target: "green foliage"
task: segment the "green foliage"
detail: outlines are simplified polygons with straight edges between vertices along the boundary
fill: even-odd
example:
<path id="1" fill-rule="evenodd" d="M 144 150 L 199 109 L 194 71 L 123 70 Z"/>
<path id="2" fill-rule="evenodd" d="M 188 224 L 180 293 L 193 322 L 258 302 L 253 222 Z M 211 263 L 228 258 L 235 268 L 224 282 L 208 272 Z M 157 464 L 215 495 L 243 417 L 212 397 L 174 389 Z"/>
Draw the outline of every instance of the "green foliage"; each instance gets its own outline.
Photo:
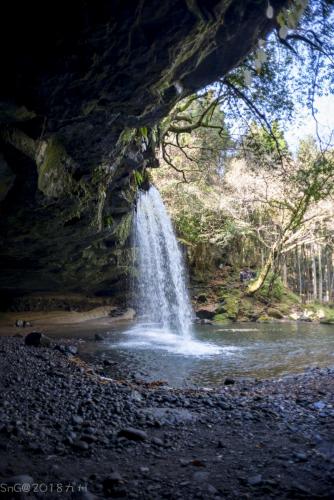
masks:
<path id="1" fill-rule="evenodd" d="M 214 319 L 215 322 L 220 323 L 229 323 L 231 321 L 226 314 L 222 313 L 218 314 L 216 314 L 213 319 Z"/>
<path id="2" fill-rule="evenodd" d="M 133 175 L 135 182 L 136 186 L 139 187 L 141 186 L 144 180 L 144 176 L 143 173 L 137 170 L 135 170 L 133 171 Z"/>
<path id="3" fill-rule="evenodd" d="M 138 135 L 143 138 L 148 139 L 148 128 L 146 127 L 142 127 L 138 129 Z"/>
<path id="4" fill-rule="evenodd" d="M 104 216 L 103 223 L 104 227 L 109 228 L 111 228 L 114 222 L 112 216 L 110 215 L 105 217 Z"/>
<path id="5" fill-rule="evenodd" d="M 285 139 L 283 131 L 281 130 L 277 121 L 274 121 L 271 125 L 270 133 L 267 129 L 260 127 L 255 123 L 252 124 L 243 140 L 244 146 L 248 150 L 247 153 L 252 156 L 252 162 L 263 165 L 276 163 L 280 161 L 283 156 L 289 156 L 289 152 L 287 143 Z"/>
<path id="6" fill-rule="evenodd" d="M 267 276 L 262 286 L 258 292 L 257 291 L 257 296 L 266 300 L 269 298 L 281 301 L 285 292 L 285 288 L 280 277 L 275 275 L 270 272 Z"/>

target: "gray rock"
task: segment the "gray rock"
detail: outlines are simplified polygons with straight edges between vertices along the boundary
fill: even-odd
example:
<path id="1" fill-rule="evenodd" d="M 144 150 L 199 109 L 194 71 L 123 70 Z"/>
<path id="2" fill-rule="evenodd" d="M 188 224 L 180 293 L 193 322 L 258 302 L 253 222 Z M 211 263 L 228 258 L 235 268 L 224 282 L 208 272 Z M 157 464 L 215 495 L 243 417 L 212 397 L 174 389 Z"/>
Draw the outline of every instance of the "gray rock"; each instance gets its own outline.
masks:
<path id="1" fill-rule="evenodd" d="M 231 378 L 227 377 L 226 379 L 225 377 L 224 384 L 227 385 L 231 385 L 235 384 L 235 380 Z"/>
<path id="2" fill-rule="evenodd" d="M 247 481 L 250 486 L 254 486 L 258 485 L 262 483 L 262 475 L 260 474 L 257 475 L 249 477 Z"/>
<path id="3" fill-rule="evenodd" d="M 83 418 L 78 415 L 74 415 L 73 417 L 72 415 L 72 422 L 76 425 L 82 425 L 84 421 Z"/>
<path id="4" fill-rule="evenodd" d="M 32 332 L 25 336 L 25 345 L 29 346 L 40 347 L 50 347 L 51 343 L 51 339 L 46 336 L 42 333 L 38 332 Z"/>
<path id="5" fill-rule="evenodd" d="M 104 336 L 98 333 L 97 332 L 94 336 L 94 340 L 97 341 L 101 341 L 105 340 Z"/>
<path id="6" fill-rule="evenodd" d="M 73 442 L 73 444 L 74 448 L 80 451 L 88 451 L 89 449 L 89 445 L 86 441 L 80 440 Z"/>
<path id="7" fill-rule="evenodd" d="M 164 446 L 164 443 L 162 439 L 155 437 L 152 439 L 152 443 L 158 446 Z"/>
<path id="8" fill-rule="evenodd" d="M 103 361 L 103 365 L 106 366 L 111 366 L 117 363 L 111 361 L 107 359 L 106 359 L 104 360 Z"/>
<path id="9" fill-rule="evenodd" d="M 147 440 L 148 437 L 146 432 L 139 429 L 131 428 L 133 427 L 129 427 L 123 429 L 119 431 L 118 436 L 120 437 L 124 437 L 130 440 L 139 441 L 143 441 Z"/>
<path id="10" fill-rule="evenodd" d="M 76 355 L 78 353 L 78 349 L 77 347 L 73 345 L 68 345 L 70 346 L 66 346 L 66 352 L 72 355 Z"/>
<path id="11" fill-rule="evenodd" d="M 305 453 L 301 452 L 296 452 L 295 454 L 294 452 L 294 457 L 298 460 L 296 461 L 303 462 L 307 461 L 307 455 Z"/>
<path id="12" fill-rule="evenodd" d="M 126 491 L 123 485 L 123 480 L 121 475 L 116 471 L 113 471 L 108 477 L 104 479 L 102 485 L 104 494 L 108 497 L 108 496 L 115 497 L 122 497 L 126 495 Z"/>
<path id="13" fill-rule="evenodd" d="M 326 407 L 326 403 L 323 401 L 319 401 L 314 403 L 313 402 L 313 407 L 318 410 L 321 410 L 325 408 Z"/>

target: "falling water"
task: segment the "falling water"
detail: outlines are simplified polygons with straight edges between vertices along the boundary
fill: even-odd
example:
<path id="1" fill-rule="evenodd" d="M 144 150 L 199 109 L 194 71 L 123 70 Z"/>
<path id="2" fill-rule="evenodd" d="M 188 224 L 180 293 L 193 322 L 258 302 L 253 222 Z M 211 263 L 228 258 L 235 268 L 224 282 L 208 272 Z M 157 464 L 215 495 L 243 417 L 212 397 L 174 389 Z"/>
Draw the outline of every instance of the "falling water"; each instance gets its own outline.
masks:
<path id="1" fill-rule="evenodd" d="M 134 244 L 136 251 L 138 276 L 135 287 L 135 299 L 138 315 L 147 322 L 152 323 L 166 330 L 182 336 L 184 340 L 189 340 L 191 336 L 192 309 L 186 285 L 185 270 L 181 252 L 171 222 L 157 188 L 152 186 L 148 191 L 142 192 L 139 196 L 134 216 Z"/>

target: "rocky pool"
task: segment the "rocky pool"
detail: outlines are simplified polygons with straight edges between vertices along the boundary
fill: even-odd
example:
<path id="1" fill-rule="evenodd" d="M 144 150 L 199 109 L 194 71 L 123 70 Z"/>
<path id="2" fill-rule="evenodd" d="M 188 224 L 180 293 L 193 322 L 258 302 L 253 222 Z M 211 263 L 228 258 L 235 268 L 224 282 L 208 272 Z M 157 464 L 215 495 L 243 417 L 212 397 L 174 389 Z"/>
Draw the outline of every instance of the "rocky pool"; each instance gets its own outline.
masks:
<path id="1" fill-rule="evenodd" d="M 81 335 L 80 328 L 70 331 L 69 335 L 81 340 L 79 344 L 79 354 L 86 360 L 102 366 L 106 375 L 112 377 L 150 381 L 165 381 L 170 385 L 176 387 L 203 386 L 217 386 L 224 382 L 226 377 L 257 378 L 270 378 L 300 372 L 307 368 L 314 367 L 334 366 L 334 326 L 309 323 L 271 323 L 267 324 L 247 323 L 235 323 L 228 325 L 216 325 L 194 326 L 192 339 L 185 340 L 174 334 L 148 325 L 116 326 L 108 327 L 108 321 L 94 329 L 93 325 Z M 104 340 L 94 341 L 95 332 L 102 336 Z M 66 327 L 64 333 L 66 337 Z"/>

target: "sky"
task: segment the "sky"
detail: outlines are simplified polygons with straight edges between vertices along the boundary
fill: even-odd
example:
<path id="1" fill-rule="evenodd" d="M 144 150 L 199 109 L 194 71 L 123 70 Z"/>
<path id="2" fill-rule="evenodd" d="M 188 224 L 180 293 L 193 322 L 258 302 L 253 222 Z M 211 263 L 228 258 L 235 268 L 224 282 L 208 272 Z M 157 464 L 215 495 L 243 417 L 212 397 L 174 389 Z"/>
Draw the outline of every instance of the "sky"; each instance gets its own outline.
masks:
<path id="1" fill-rule="evenodd" d="M 326 143 L 333 133 L 331 140 L 332 146 L 334 146 L 334 95 L 329 95 L 327 96 L 316 97 L 315 102 L 315 107 L 317 111 L 318 128 L 319 134 L 324 143 Z M 289 125 L 285 131 L 285 137 L 292 151 L 296 151 L 300 139 L 304 138 L 308 135 L 317 136 L 316 127 L 316 123 L 310 111 L 306 109 L 301 109 L 295 122 Z"/>

